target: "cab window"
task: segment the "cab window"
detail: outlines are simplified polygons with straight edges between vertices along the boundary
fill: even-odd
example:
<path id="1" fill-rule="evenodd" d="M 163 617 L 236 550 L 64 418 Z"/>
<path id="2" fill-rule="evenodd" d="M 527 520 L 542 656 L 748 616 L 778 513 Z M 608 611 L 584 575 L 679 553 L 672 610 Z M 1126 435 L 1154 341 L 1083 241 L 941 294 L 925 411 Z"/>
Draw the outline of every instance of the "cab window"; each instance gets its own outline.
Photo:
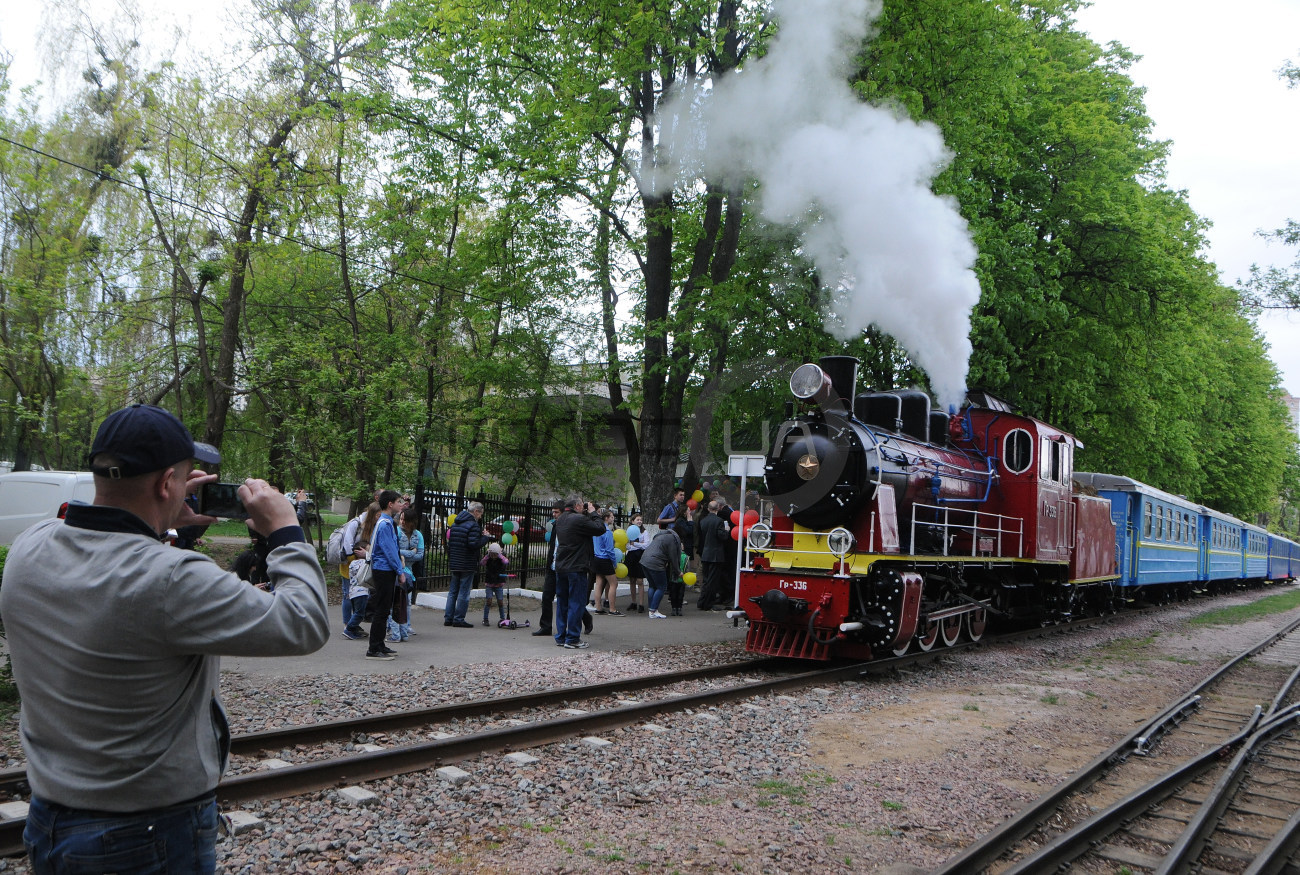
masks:
<path id="1" fill-rule="evenodd" d="M 1004 448 L 1003 465 L 1010 473 L 1021 474 L 1029 470 L 1033 462 L 1033 445 L 1032 438 L 1028 432 L 1022 429 L 1015 429 L 1008 433 L 1004 440 Z"/>

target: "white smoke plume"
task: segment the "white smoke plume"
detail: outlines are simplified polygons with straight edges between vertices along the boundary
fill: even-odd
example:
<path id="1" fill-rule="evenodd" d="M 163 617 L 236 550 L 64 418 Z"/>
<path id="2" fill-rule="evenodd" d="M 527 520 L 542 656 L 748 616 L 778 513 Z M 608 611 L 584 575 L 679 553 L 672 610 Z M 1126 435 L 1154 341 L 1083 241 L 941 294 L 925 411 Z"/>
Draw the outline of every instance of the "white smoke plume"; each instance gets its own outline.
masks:
<path id="1" fill-rule="evenodd" d="M 914 122 L 894 110 L 864 104 L 845 81 L 852 58 L 881 9 L 880 0 L 777 0 L 774 6 L 781 28 L 768 54 L 706 87 L 697 82 L 674 93 L 657 119 L 665 161 L 655 177 L 641 181 L 646 188 L 662 190 L 699 175 L 722 183 L 756 179 L 761 185 L 759 212 L 768 222 L 801 228 L 806 250 L 831 294 L 824 327 L 840 340 L 855 338 L 871 324 L 893 336 L 928 374 L 940 404 L 959 404 L 964 395 L 970 350 L 970 313 L 981 293 L 972 269 L 977 254 L 955 199 L 934 195 L 929 186 L 950 157 L 936 125 Z"/>

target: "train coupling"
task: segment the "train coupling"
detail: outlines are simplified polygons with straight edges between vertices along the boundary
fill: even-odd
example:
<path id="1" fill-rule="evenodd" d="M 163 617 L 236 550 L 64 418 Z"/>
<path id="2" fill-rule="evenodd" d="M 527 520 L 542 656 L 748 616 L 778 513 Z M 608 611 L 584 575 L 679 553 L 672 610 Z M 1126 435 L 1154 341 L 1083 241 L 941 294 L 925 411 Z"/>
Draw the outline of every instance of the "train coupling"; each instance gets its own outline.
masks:
<path id="1" fill-rule="evenodd" d="M 792 615 L 806 613 L 809 605 L 808 600 L 789 597 L 779 589 L 770 589 L 761 596 L 750 597 L 750 601 L 759 607 L 765 620 L 772 622 L 780 623 L 788 621 Z"/>

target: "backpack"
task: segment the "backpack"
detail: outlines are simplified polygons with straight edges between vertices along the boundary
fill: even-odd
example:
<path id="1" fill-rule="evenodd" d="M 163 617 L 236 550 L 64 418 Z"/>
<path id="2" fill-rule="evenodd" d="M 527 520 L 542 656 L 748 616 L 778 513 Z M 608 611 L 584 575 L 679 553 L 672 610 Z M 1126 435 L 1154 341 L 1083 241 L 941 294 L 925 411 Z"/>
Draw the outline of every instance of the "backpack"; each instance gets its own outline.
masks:
<path id="1" fill-rule="evenodd" d="M 343 547 L 343 539 L 344 531 L 347 527 L 346 524 L 332 531 L 327 541 L 325 553 L 326 562 L 330 565 L 337 566 L 341 564 L 344 558 Z"/>

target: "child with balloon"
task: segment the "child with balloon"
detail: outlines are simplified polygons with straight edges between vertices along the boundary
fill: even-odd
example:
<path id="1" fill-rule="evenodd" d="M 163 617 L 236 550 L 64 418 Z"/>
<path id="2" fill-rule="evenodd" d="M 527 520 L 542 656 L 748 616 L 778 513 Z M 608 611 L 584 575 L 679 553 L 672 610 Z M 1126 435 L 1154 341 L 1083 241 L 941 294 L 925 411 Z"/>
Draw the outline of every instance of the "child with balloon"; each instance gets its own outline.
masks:
<path id="1" fill-rule="evenodd" d="M 643 613 L 647 611 L 645 575 L 641 565 L 641 560 L 645 550 L 650 544 L 649 534 L 644 530 L 642 513 L 632 513 L 626 532 L 627 540 L 626 552 L 623 560 L 626 567 L 631 599 L 628 611 Z"/>

